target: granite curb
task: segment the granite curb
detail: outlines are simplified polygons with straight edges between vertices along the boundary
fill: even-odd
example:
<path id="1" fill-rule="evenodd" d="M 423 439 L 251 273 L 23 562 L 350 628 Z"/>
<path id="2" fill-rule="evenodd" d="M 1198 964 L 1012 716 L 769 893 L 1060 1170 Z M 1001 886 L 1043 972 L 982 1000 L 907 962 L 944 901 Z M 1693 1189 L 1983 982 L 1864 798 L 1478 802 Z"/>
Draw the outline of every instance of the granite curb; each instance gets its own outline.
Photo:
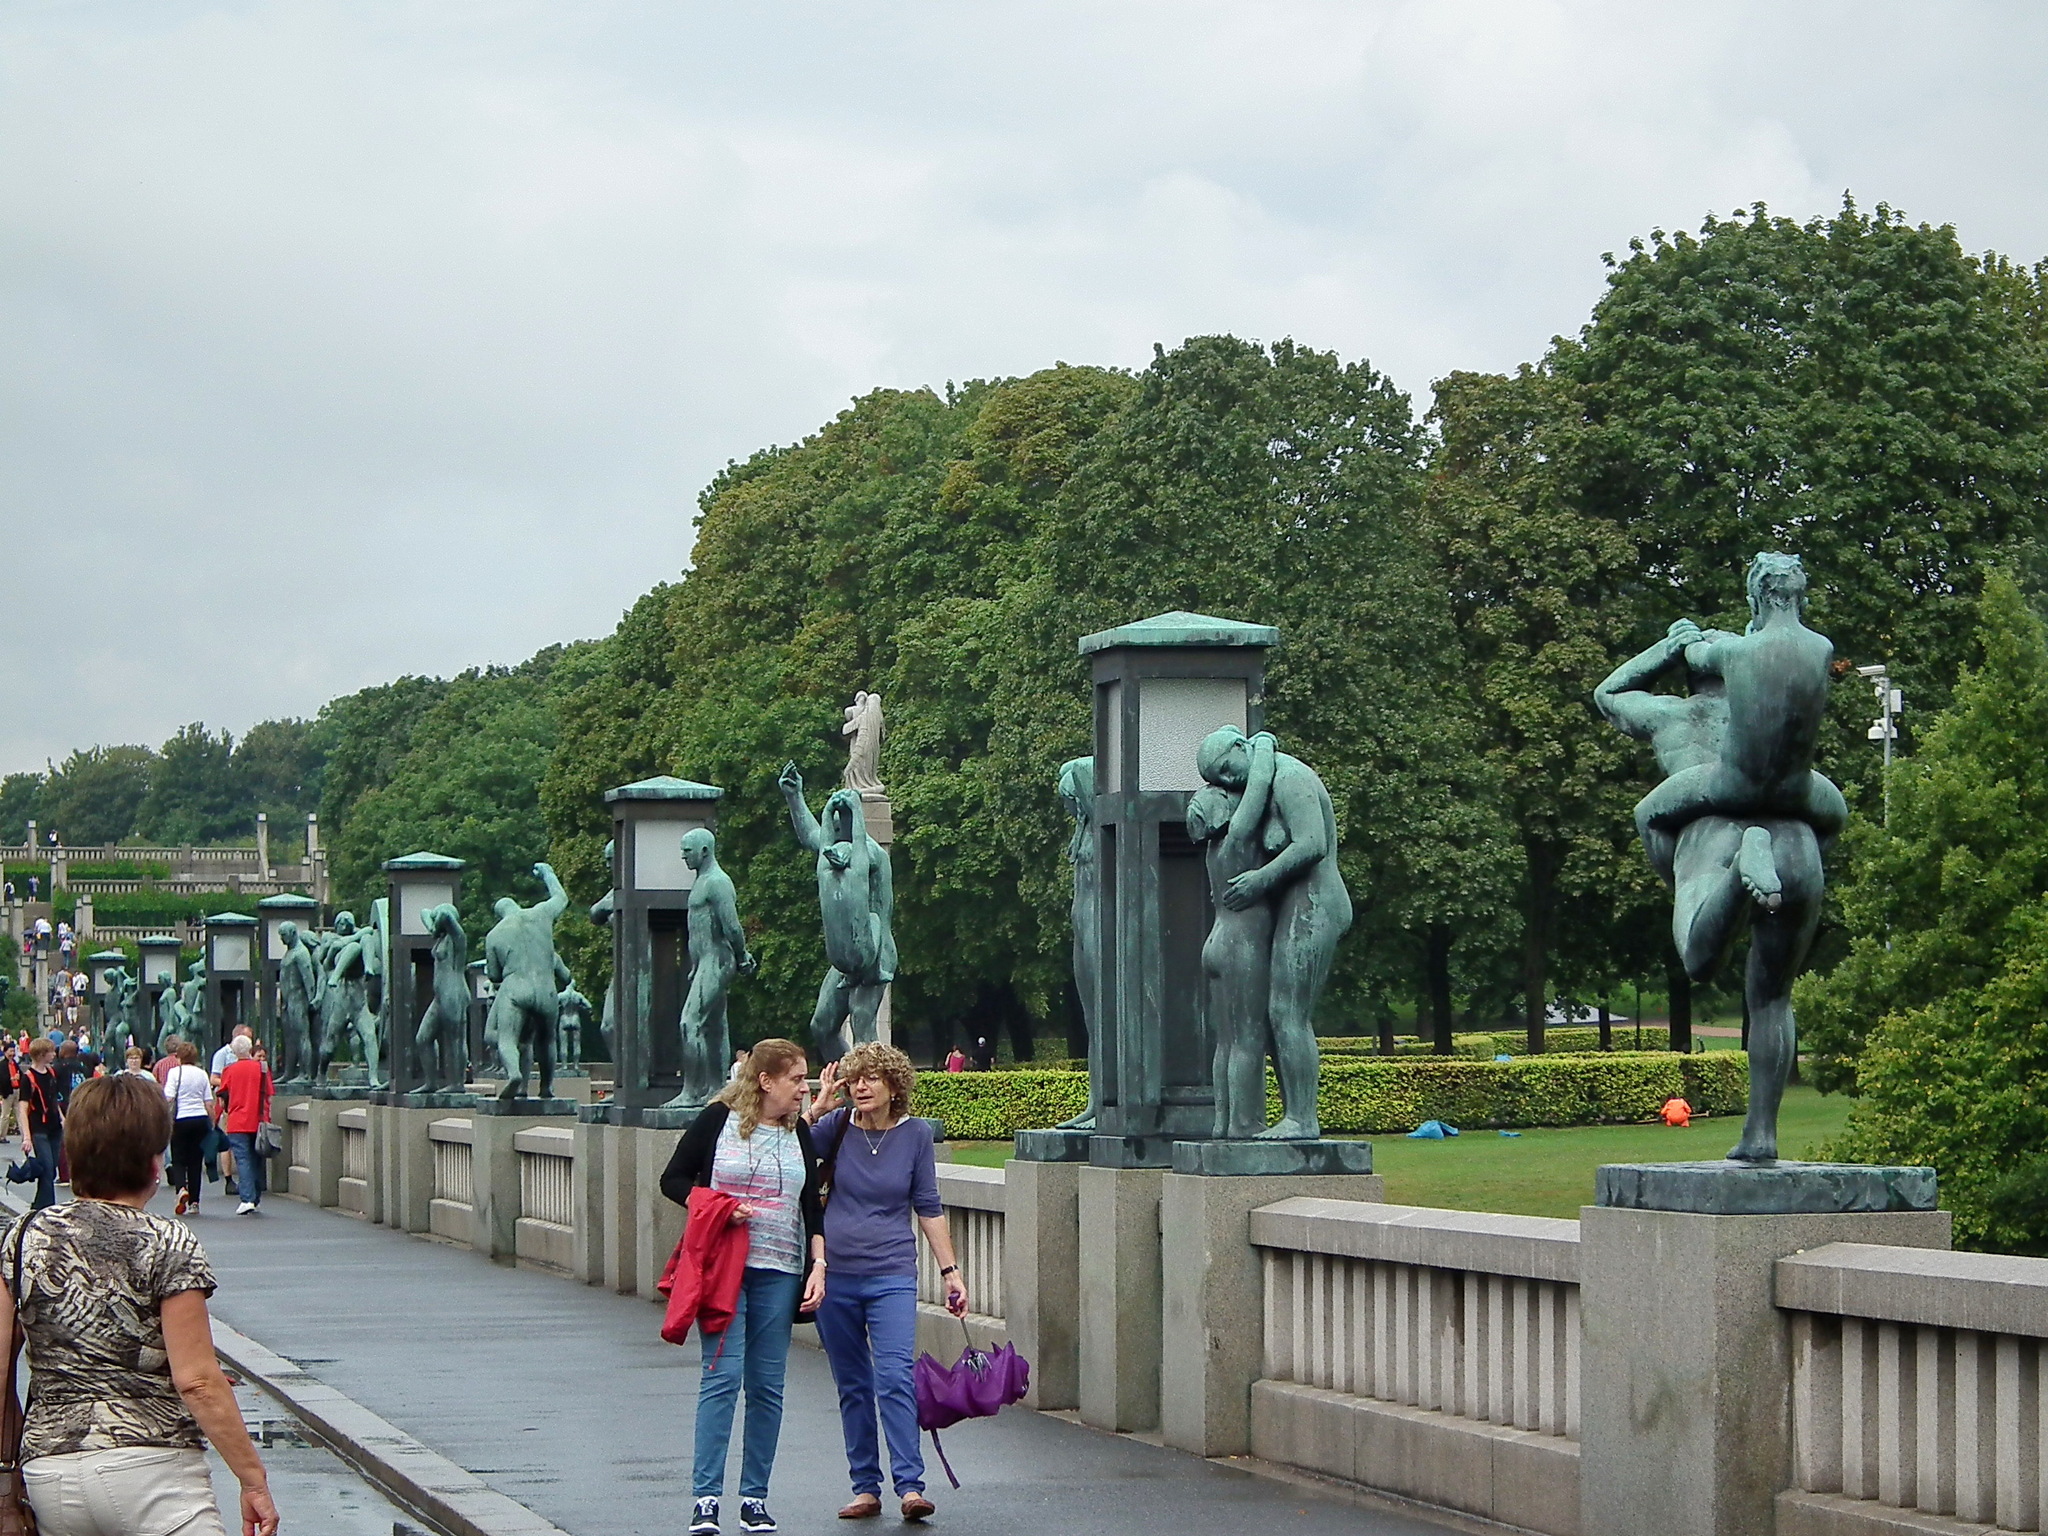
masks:
<path id="1" fill-rule="evenodd" d="M 392 1500 L 445 1536 L 568 1536 L 561 1529 L 518 1502 L 486 1485 L 480 1478 L 215 1316 L 211 1322 L 216 1354 L 230 1369 L 291 1410 L 312 1436 Z M 25 1214 L 29 1207 L 10 1190 L 0 1188 L 0 1206 L 11 1216 Z"/>

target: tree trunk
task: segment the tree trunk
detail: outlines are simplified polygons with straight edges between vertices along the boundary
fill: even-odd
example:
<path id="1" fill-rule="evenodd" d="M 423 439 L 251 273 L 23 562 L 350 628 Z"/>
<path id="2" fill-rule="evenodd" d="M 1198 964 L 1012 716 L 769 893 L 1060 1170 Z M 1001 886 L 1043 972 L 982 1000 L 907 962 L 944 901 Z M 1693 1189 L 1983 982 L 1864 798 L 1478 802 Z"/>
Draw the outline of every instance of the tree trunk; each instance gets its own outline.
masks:
<path id="1" fill-rule="evenodd" d="M 1395 1020 L 1391 1006 L 1384 999 L 1380 999 L 1377 1012 L 1378 1051 L 1381 1056 L 1390 1057 L 1395 1056 Z"/>
<path id="2" fill-rule="evenodd" d="M 1669 991 L 1669 1049 L 1689 1054 L 1692 1049 L 1692 982 L 1674 949 L 1666 958 L 1667 983 Z"/>
<path id="3" fill-rule="evenodd" d="M 1609 1004 L 1603 997 L 1598 1005 L 1598 1017 L 1599 1051 L 1609 1052 L 1613 1049 L 1612 1036 L 1612 1027 Z"/>
<path id="4" fill-rule="evenodd" d="M 1550 910 L 1554 896 L 1555 872 L 1549 848 L 1533 844 L 1527 846 L 1528 873 L 1523 943 L 1523 979 L 1525 995 L 1525 1022 L 1528 1055 L 1543 1054 L 1547 1003 L 1547 946 Z"/>
<path id="5" fill-rule="evenodd" d="M 1436 1054 L 1446 1056 L 1452 1054 L 1455 1017 L 1452 1004 L 1449 960 L 1452 941 L 1449 929 L 1443 925 L 1434 925 L 1429 931 L 1426 947 L 1426 978 L 1434 1032 L 1434 1049 Z"/>

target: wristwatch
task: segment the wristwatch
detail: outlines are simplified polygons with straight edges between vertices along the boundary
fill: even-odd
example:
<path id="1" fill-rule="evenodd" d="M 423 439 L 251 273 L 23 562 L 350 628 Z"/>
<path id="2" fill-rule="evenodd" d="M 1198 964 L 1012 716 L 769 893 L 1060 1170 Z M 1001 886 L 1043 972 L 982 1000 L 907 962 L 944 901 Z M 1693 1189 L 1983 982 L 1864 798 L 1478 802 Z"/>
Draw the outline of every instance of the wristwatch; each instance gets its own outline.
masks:
<path id="1" fill-rule="evenodd" d="M 944 1267 L 939 1271 L 941 1278 L 959 1273 L 957 1265 L 949 1265 Z"/>

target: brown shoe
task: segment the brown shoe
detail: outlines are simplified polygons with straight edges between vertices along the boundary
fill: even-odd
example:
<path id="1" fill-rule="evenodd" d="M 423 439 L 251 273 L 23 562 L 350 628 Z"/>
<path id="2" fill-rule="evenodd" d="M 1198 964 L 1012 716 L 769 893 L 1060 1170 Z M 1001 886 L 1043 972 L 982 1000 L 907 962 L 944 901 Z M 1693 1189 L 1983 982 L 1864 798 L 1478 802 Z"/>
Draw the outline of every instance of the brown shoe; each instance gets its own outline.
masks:
<path id="1" fill-rule="evenodd" d="M 904 1496 L 901 1505 L 902 1518 L 907 1522 L 921 1522 L 935 1512 L 935 1505 L 921 1493 L 914 1492 Z"/>
<path id="2" fill-rule="evenodd" d="M 878 1517 L 881 1511 L 881 1501 L 878 1495 L 873 1493 L 859 1494 L 849 1503 L 839 1510 L 838 1517 L 843 1520 L 854 1520 L 874 1518 Z"/>

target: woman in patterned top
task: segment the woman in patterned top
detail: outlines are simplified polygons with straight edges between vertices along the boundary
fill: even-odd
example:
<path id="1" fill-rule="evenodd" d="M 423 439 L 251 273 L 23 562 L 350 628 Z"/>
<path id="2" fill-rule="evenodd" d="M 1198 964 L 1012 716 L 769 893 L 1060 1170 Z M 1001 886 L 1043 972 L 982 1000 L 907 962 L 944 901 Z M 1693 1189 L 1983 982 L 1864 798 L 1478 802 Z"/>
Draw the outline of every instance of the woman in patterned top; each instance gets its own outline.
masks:
<path id="1" fill-rule="evenodd" d="M 205 1299 L 216 1286 L 202 1247 L 185 1225 L 144 1210 L 162 1179 L 162 1150 L 172 1129 L 169 1106 L 153 1080 L 117 1073 L 84 1081 L 73 1094 L 66 1122 L 75 1201 L 31 1213 L 10 1225 L 0 1243 L 0 1330 L 11 1331 L 17 1308 L 24 1327 L 31 1378 L 22 1450 L 24 1482 L 42 1536 L 224 1536 L 203 1447 L 209 1440 L 240 1481 L 242 1536 L 272 1536 L 279 1522 L 264 1469 L 214 1351 Z"/>
<path id="2" fill-rule="evenodd" d="M 692 1188 L 706 1186 L 742 1202 L 734 1219 L 746 1223 L 748 1249 L 737 1308 L 725 1333 L 700 1339 L 703 1361 L 695 1424 L 692 1536 L 715 1536 L 736 1398 L 744 1381 L 747 1405 L 740 1483 L 740 1528 L 751 1536 L 777 1531 L 765 1501 L 781 1424 L 787 1356 L 796 1315 L 815 1311 L 824 1293 L 825 1263 L 817 1161 L 808 1127 L 799 1112 L 808 1073 L 804 1049 L 788 1040 L 768 1039 L 753 1047 L 745 1072 L 696 1118 L 680 1141 L 660 1181 L 664 1196 L 686 1206 Z"/>

